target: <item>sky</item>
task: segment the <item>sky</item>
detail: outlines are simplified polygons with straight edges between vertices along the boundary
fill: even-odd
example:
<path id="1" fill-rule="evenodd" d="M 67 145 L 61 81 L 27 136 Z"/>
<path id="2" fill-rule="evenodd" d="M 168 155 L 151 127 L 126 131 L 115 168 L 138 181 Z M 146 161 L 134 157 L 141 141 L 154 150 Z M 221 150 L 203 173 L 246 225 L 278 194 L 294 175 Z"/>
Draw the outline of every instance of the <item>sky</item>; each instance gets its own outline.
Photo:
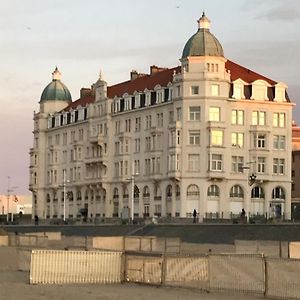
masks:
<path id="1" fill-rule="evenodd" d="M 33 112 L 39 110 L 39 99 L 44 88 L 51 80 L 51 74 L 57 65 L 62 74 L 62 81 L 70 90 L 73 100 L 79 99 L 80 87 L 90 87 L 98 78 L 100 70 L 109 85 L 128 80 L 130 71 L 149 72 L 149 65 L 168 67 L 177 66 L 185 43 L 197 30 L 197 21 L 204 10 L 211 23 L 211 31 L 221 43 L 226 57 L 235 62 L 277 81 L 285 82 L 289 87 L 288 92 L 292 102 L 299 103 L 294 109 L 294 119 L 300 124 L 300 0 L 133 0 L 0 0 L 0 105 L 0 194 L 6 194 L 8 187 L 8 176 L 10 176 L 10 186 L 16 187 L 14 194 L 28 194 L 29 172 L 29 150 L 32 146 Z"/>

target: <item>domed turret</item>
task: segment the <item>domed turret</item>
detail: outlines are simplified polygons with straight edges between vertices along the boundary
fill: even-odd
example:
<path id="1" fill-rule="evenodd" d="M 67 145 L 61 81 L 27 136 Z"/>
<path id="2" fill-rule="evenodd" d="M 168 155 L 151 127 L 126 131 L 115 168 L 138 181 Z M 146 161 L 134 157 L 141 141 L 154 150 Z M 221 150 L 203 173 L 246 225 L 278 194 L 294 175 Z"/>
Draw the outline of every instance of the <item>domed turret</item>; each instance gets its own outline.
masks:
<path id="1" fill-rule="evenodd" d="M 182 55 L 182 59 L 186 58 L 189 56 L 219 56 L 224 57 L 223 49 L 220 43 L 216 37 L 210 32 L 210 20 L 206 17 L 203 11 L 202 17 L 198 20 L 198 24 L 199 28 L 196 34 L 193 35 L 187 42 L 184 47 Z"/>
<path id="2" fill-rule="evenodd" d="M 51 100 L 55 100 L 71 102 L 72 100 L 71 95 L 69 90 L 61 81 L 61 74 L 57 67 L 56 68 L 52 74 L 52 82 L 47 85 L 43 91 L 39 102 L 43 102 Z"/>

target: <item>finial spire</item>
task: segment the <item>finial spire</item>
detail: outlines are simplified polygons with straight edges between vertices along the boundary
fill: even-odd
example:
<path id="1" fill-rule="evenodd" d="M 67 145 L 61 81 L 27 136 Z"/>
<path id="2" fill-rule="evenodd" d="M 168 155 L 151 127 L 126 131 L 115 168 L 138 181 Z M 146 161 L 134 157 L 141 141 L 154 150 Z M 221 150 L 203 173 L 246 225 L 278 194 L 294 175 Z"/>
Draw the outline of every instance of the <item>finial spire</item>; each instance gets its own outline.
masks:
<path id="1" fill-rule="evenodd" d="M 201 29 L 208 29 L 209 31 L 210 27 L 210 21 L 206 16 L 204 10 L 201 17 L 197 22 L 198 22 L 198 28 Z"/>
<path id="2" fill-rule="evenodd" d="M 57 65 L 56 67 L 52 74 L 52 79 L 55 80 L 61 80 L 61 72 L 59 71 Z"/>
<path id="3" fill-rule="evenodd" d="M 100 67 L 99 78 L 101 80 L 103 80 L 103 73 L 101 68 Z"/>

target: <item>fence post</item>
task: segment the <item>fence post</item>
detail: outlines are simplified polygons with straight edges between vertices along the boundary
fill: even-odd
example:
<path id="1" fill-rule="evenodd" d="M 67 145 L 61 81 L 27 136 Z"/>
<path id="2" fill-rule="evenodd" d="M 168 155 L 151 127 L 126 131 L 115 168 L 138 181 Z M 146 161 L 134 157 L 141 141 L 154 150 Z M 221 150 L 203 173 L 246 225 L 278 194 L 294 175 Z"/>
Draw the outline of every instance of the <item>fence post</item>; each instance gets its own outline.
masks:
<path id="1" fill-rule="evenodd" d="M 166 279 L 166 258 L 165 256 L 167 255 L 163 254 L 162 255 L 162 259 L 161 274 L 161 284 L 164 285 L 165 285 Z"/>
<path id="2" fill-rule="evenodd" d="M 262 258 L 264 263 L 264 281 L 265 285 L 264 290 L 264 294 L 265 298 L 267 296 L 268 286 L 268 273 L 267 262 L 266 258 L 264 254 L 262 254 Z"/>

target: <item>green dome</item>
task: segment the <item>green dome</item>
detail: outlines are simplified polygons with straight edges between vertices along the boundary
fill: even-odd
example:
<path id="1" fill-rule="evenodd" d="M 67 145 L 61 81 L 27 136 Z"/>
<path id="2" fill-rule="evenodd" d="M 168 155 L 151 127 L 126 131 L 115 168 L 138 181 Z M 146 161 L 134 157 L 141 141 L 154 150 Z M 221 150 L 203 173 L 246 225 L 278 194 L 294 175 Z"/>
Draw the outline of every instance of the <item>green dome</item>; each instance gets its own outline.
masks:
<path id="1" fill-rule="evenodd" d="M 203 12 L 202 17 L 198 20 L 199 26 L 197 33 L 192 36 L 186 43 L 182 54 L 182 58 L 186 58 L 189 56 L 224 56 L 223 48 L 217 38 L 211 33 L 209 29 L 210 25 L 210 22 Z"/>
<path id="2" fill-rule="evenodd" d="M 43 91 L 41 97 L 40 101 L 55 100 L 66 101 L 71 102 L 72 100 L 70 92 L 68 88 L 61 82 L 60 77 L 61 79 L 61 74 L 58 70 L 57 67 L 53 73 L 52 72 L 53 77 L 52 82 L 47 85 Z"/>

